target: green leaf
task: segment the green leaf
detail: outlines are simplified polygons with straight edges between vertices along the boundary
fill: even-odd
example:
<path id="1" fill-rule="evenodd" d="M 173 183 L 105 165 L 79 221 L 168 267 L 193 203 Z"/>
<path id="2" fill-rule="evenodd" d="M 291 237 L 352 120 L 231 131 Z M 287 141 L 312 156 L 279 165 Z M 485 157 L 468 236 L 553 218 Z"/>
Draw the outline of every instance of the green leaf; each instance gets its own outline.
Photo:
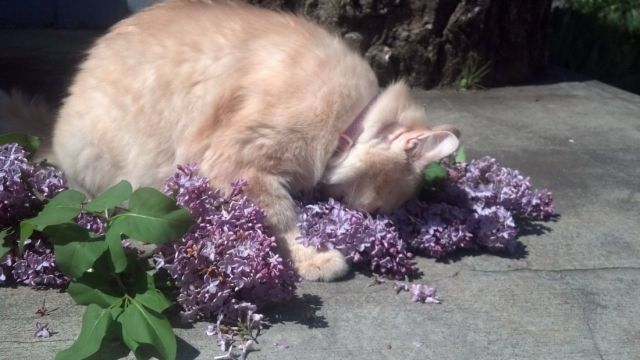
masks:
<path id="1" fill-rule="evenodd" d="M 446 180 L 448 176 L 447 171 L 444 166 L 438 163 L 431 163 L 424 169 L 424 175 L 427 185 L 436 185 L 441 183 Z"/>
<path id="2" fill-rule="evenodd" d="M 125 310 L 119 320 L 123 328 L 123 333 L 126 332 L 128 340 L 124 340 L 130 348 L 130 344 L 148 344 L 154 347 L 164 359 L 172 360 L 176 358 L 176 339 L 169 321 L 161 314 L 144 306 L 143 304 L 133 298 L 129 305 Z"/>
<path id="3" fill-rule="evenodd" d="M 127 346 L 135 355 L 140 345 L 139 343 L 134 340 L 127 330 L 123 325 L 122 330 L 122 339 L 126 346 Z M 135 357 L 138 358 L 138 356 Z"/>
<path id="4" fill-rule="evenodd" d="M 149 288 L 145 293 L 135 295 L 135 300 L 141 303 L 148 308 L 160 313 L 170 307 L 172 304 L 165 296 L 162 292 L 154 288 Z"/>
<path id="5" fill-rule="evenodd" d="M 69 284 L 67 291 L 77 304 L 84 305 L 96 304 L 103 308 L 107 308 L 116 302 L 122 300 L 123 294 L 119 293 L 117 288 L 113 288 L 102 284 L 95 286 L 85 279 L 84 280 L 72 281 Z"/>
<path id="6" fill-rule="evenodd" d="M 16 143 L 20 145 L 23 149 L 30 153 L 29 159 L 34 155 L 40 146 L 41 141 L 38 137 L 24 134 L 16 133 L 9 133 L 0 135 L 0 144 Z"/>
<path id="7" fill-rule="evenodd" d="M 93 266 L 97 259 L 101 257 L 108 248 L 103 237 L 91 238 L 89 231 L 74 223 L 61 224 L 48 226 L 45 231 L 54 244 L 54 251 L 56 258 L 56 264 L 64 274 L 72 278 L 78 278 L 82 276 L 84 272 Z"/>
<path id="8" fill-rule="evenodd" d="M 118 282 L 117 275 L 112 274 L 111 264 L 109 256 L 103 255 L 95 264 L 91 271 L 87 271 L 79 278 L 70 282 L 67 291 L 77 304 L 82 305 L 88 305 L 94 303 L 104 308 L 108 307 L 121 300 L 125 295 L 122 288 Z"/>
<path id="9" fill-rule="evenodd" d="M 162 243 L 180 238 L 188 229 L 192 223 L 192 219 L 187 210 L 178 207 L 173 200 L 162 193 L 152 188 L 140 188 L 133 193 L 129 202 L 129 211 L 118 215 L 113 218 L 112 227 L 111 231 L 119 232 L 137 240 L 149 243 Z"/>
<path id="10" fill-rule="evenodd" d="M 32 235 L 36 228 L 36 226 L 30 223 L 26 220 L 25 220 L 20 223 L 20 235 L 18 245 L 19 251 L 21 255 L 23 250 L 25 240 L 27 239 Z"/>
<path id="11" fill-rule="evenodd" d="M 466 162 L 466 155 L 465 151 L 464 146 L 460 145 L 458 149 L 454 158 L 454 162 L 457 163 L 461 163 Z"/>
<path id="12" fill-rule="evenodd" d="M 83 316 L 81 332 L 79 336 L 73 344 L 67 349 L 56 354 L 55 360 L 78 359 L 86 359 L 100 350 L 103 339 L 107 333 L 108 329 L 114 322 L 109 309 L 101 309 L 98 305 L 92 304 L 87 307 Z"/>
<path id="13" fill-rule="evenodd" d="M 0 259 L 10 251 L 12 250 L 11 239 L 10 241 L 9 236 L 13 234 L 11 228 L 7 228 L 0 231 Z"/>
<path id="14" fill-rule="evenodd" d="M 128 262 L 126 255 L 122 246 L 121 239 L 121 234 L 113 226 L 109 228 L 106 234 L 106 242 L 114 267 L 115 273 L 120 273 L 124 271 L 127 266 Z"/>
<path id="15" fill-rule="evenodd" d="M 81 204 L 86 198 L 84 194 L 75 190 L 65 190 L 57 195 L 48 202 L 40 213 L 36 217 L 22 221 L 20 225 L 20 239 L 19 248 L 21 252 L 23 248 L 25 240 L 31 236 L 34 230 L 42 231 L 46 226 L 65 223 L 70 221 L 81 212 Z"/>
<path id="16" fill-rule="evenodd" d="M 132 187 L 130 183 L 124 180 L 100 194 L 85 206 L 85 210 L 93 212 L 103 212 L 120 204 L 129 199 L 132 193 Z"/>

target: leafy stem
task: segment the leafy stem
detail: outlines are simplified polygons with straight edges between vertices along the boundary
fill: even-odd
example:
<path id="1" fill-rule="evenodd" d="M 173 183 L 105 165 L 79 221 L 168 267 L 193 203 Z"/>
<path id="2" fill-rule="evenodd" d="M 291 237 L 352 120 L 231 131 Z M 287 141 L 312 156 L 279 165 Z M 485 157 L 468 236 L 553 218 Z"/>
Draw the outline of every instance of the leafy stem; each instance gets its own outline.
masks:
<path id="1" fill-rule="evenodd" d="M 82 322 L 82 329 L 78 338 L 71 347 L 57 354 L 55 359 L 86 359 L 101 351 L 111 343 L 103 341 L 106 337 L 120 339 L 137 357 L 142 345 L 150 345 L 162 359 L 176 359 L 176 339 L 169 321 L 162 313 L 173 304 L 155 286 L 152 276 L 146 273 L 147 260 L 125 251 L 121 242 L 123 235 L 143 242 L 158 244 L 180 238 L 192 224 L 193 220 L 187 211 L 177 206 L 174 201 L 155 189 L 143 188 L 134 191 L 128 182 L 122 181 L 87 203 L 85 195 L 75 190 L 63 191 L 50 200 L 36 217 L 25 220 L 20 224 L 20 234 L 21 244 L 36 231 L 45 232 L 54 246 L 57 267 L 70 279 L 68 292 L 78 304 L 87 306 Z M 95 234 L 74 221 L 79 214 L 96 216 L 105 221 L 104 233 Z M 0 235 L 6 237 L 9 231 L 2 231 Z M 128 201 L 128 209 L 120 206 Z"/>

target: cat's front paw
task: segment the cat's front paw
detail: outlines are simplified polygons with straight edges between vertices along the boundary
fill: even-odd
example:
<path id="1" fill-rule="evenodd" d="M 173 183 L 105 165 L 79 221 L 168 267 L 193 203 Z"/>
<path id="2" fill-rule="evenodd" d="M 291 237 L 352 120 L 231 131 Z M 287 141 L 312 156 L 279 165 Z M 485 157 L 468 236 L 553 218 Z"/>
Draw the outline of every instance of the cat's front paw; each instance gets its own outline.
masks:
<path id="1" fill-rule="evenodd" d="M 296 265 L 297 270 L 300 276 L 307 280 L 314 281 L 333 281 L 345 275 L 348 271 L 349 267 L 344 256 L 338 250 L 329 250 L 331 251 L 318 252 L 308 257 Z"/>

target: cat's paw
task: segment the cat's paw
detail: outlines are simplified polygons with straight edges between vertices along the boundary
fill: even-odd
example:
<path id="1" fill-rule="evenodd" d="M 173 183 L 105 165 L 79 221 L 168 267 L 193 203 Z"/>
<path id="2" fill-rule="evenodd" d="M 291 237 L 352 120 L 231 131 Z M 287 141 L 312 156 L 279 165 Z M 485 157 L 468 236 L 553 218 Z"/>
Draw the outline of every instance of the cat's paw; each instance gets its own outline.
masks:
<path id="1" fill-rule="evenodd" d="M 333 281 L 345 275 L 348 271 L 349 267 L 344 256 L 338 250 L 329 250 L 331 251 L 319 252 L 308 257 L 303 261 L 295 265 L 300 276 L 307 280 L 314 281 Z"/>

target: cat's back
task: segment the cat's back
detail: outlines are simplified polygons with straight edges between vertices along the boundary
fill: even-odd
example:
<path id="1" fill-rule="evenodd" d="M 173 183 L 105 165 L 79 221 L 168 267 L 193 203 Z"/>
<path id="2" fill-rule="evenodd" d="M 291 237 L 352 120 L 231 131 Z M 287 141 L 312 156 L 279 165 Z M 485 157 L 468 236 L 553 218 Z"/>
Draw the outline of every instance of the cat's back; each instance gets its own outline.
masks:
<path id="1" fill-rule="evenodd" d="M 367 62 L 347 47 L 339 38 L 304 18 L 259 8 L 237 2 L 193 0 L 170 0 L 150 7 L 116 24 L 93 45 L 73 81 L 59 114 L 54 132 L 54 152 L 57 160 L 64 170 L 72 176 L 88 178 L 80 180 L 88 191 L 93 192 L 103 189 L 119 177 L 126 177 L 140 184 L 155 184 L 170 173 L 176 163 L 181 160 L 178 149 L 191 141 L 192 133 L 219 111 L 221 99 L 231 96 L 242 98 L 245 112 L 260 115 L 280 128 L 300 125 L 293 123 L 313 113 L 326 112 L 324 119 L 335 119 L 339 122 L 356 115 L 349 112 L 370 98 L 370 92 L 377 88 L 377 81 Z M 307 123 L 303 126 L 325 127 L 331 124 Z"/>
<path id="2" fill-rule="evenodd" d="M 291 94 L 300 94 L 304 87 L 313 92 L 314 79 L 349 78 L 361 77 L 372 83 L 376 79 L 366 62 L 348 48 L 342 41 L 319 26 L 299 16 L 263 9 L 237 2 L 194 0 L 169 0 L 146 9 L 118 23 L 90 49 L 72 84 L 59 117 L 61 122 L 87 115 L 82 108 L 110 108 L 113 120 L 143 119 L 151 117 L 159 121 L 158 126 L 179 126 L 186 117 L 193 118 L 192 113 L 183 113 L 184 108 L 197 110 L 211 106 L 220 93 L 232 87 L 252 87 L 258 90 L 266 84 L 282 97 Z"/>
<path id="3" fill-rule="evenodd" d="M 200 61 L 206 61 L 211 69 L 213 62 L 225 59 L 245 59 L 244 62 L 234 62 L 239 67 L 248 65 L 246 59 L 256 58 L 266 64 L 269 58 L 260 57 L 263 53 L 275 57 L 297 51 L 313 56 L 343 55 L 349 52 L 341 41 L 318 25 L 304 18 L 292 14 L 264 9 L 238 2 L 195 0 L 170 0 L 151 7 L 118 23 L 103 37 L 96 44 L 90 52 L 90 57 L 98 59 L 103 57 L 113 61 L 116 56 L 126 60 L 131 64 L 147 62 L 190 60 L 191 66 Z"/>

